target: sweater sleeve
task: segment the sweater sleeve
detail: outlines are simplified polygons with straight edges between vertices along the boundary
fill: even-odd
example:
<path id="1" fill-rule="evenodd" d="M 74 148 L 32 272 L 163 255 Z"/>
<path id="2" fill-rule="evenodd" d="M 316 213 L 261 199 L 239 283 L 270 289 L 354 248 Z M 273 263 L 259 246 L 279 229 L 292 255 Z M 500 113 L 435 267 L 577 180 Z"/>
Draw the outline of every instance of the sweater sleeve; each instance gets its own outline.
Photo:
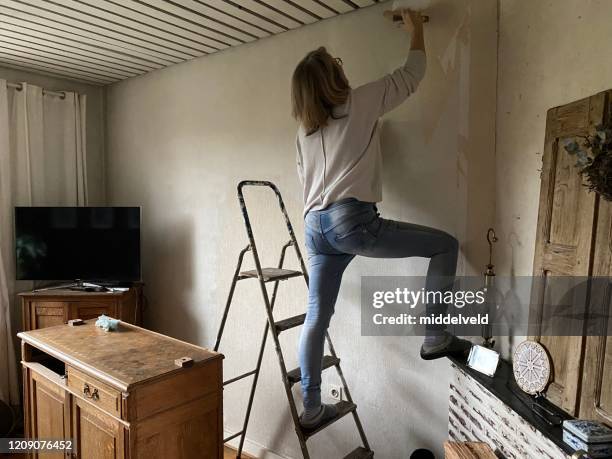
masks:
<path id="1" fill-rule="evenodd" d="M 420 50 L 411 50 L 403 66 L 379 79 L 359 87 L 353 91 L 367 106 L 372 108 L 374 114 L 377 118 L 390 111 L 395 108 L 407 99 L 411 94 L 415 92 L 420 82 L 424 76 L 426 68 L 426 56 L 424 52 Z"/>
<path id="2" fill-rule="evenodd" d="M 298 177 L 301 184 L 304 184 L 303 167 L 302 154 L 300 145 L 299 136 L 298 134 L 296 137 L 296 158 Z"/>

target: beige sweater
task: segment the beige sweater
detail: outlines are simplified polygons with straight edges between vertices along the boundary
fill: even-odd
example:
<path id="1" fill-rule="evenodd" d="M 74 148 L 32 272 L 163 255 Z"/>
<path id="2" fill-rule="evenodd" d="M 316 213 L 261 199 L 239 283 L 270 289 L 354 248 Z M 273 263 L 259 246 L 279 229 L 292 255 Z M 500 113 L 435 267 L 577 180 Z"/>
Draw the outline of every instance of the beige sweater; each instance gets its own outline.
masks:
<path id="1" fill-rule="evenodd" d="M 334 109 L 334 119 L 330 119 L 327 126 L 307 136 L 301 127 L 298 131 L 296 142 L 298 174 L 303 187 L 304 215 L 311 210 L 320 210 L 335 202 L 345 198 L 354 198 L 366 202 L 378 202 L 382 200 L 382 190 L 381 171 L 382 164 L 380 148 L 379 117 L 396 107 L 415 91 L 424 75 L 426 67 L 426 57 L 424 52 L 419 50 L 411 50 L 404 65 L 393 72 L 377 80 L 352 90 L 346 103 Z"/>

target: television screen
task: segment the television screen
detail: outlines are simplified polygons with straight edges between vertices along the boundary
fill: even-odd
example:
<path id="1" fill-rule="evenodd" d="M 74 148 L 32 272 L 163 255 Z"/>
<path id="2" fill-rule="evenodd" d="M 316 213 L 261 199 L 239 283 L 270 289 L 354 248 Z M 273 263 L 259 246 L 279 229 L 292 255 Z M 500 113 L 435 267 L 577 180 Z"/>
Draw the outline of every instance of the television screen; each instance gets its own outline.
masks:
<path id="1" fill-rule="evenodd" d="M 49 280 L 126 281 L 140 281 L 140 207 L 15 207 L 16 272 L 17 280 Z"/>

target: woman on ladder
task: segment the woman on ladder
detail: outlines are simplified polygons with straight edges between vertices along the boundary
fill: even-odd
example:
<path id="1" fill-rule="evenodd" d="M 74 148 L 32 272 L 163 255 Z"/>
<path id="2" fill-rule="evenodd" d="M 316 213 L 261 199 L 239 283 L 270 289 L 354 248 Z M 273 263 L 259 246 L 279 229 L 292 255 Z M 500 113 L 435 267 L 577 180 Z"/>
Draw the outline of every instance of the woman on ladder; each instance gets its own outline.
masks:
<path id="1" fill-rule="evenodd" d="M 292 79 L 292 96 L 293 114 L 300 124 L 297 137 L 297 154 L 298 172 L 304 193 L 305 237 L 310 275 L 307 313 L 299 344 L 299 358 L 304 408 L 300 421 L 303 427 L 312 429 L 336 415 L 335 405 L 321 404 L 321 368 L 325 335 L 333 313 L 344 270 L 356 255 L 379 258 L 430 257 L 425 289 L 432 291 L 449 290 L 448 279 L 455 276 L 458 252 L 458 241 L 443 231 L 414 224 L 380 219 L 375 203 L 382 201 L 381 160 L 378 118 L 401 104 L 415 91 L 424 75 L 426 66 L 422 16 L 410 10 L 402 10 L 403 26 L 410 36 L 410 48 L 405 65 L 379 79 L 352 90 L 344 73 L 341 59 L 333 57 L 322 47 L 307 54 L 295 69 Z M 420 356 L 427 360 L 466 352 L 472 344 L 447 333 L 443 327 L 432 326 L 427 328 Z M 445 305 L 427 304 L 427 314 L 440 314 L 446 310 Z"/>

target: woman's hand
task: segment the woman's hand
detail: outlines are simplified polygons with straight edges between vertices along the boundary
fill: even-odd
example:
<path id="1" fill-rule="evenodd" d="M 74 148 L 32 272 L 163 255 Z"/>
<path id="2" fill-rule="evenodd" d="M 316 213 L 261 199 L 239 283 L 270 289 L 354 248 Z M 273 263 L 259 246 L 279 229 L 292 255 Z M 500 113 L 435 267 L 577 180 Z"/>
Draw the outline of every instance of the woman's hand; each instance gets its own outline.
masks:
<path id="1" fill-rule="evenodd" d="M 420 12 L 418 12 L 408 9 L 402 9 L 401 13 L 404 29 L 411 35 L 411 49 L 416 50 L 425 50 L 423 31 L 423 17 Z"/>
<path id="2" fill-rule="evenodd" d="M 406 31 L 413 37 L 418 28 L 422 33 L 423 19 L 422 15 L 418 12 L 408 9 L 403 9 L 400 11 L 402 18 L 403 26 Z"/>

